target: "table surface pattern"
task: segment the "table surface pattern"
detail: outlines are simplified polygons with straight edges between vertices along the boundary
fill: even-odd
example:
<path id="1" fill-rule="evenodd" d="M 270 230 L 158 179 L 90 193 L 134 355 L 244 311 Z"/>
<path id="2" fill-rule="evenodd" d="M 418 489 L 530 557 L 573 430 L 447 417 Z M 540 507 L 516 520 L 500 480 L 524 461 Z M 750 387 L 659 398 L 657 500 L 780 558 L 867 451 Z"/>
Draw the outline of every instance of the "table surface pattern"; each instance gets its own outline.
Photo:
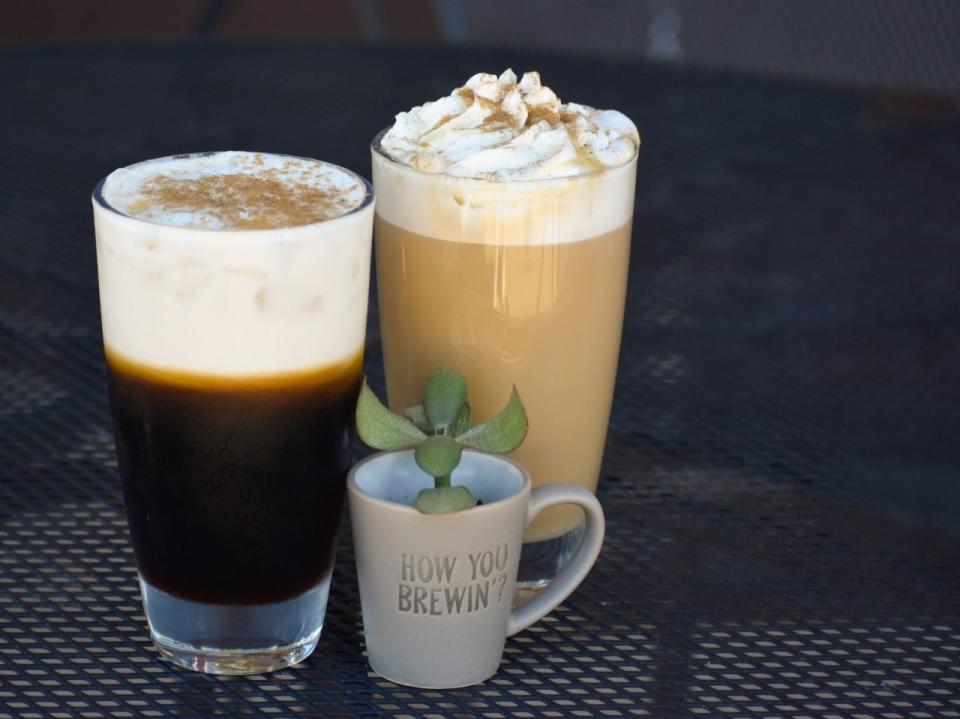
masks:
<path id="1" fill-rule="evenodd" d="M 0 604 L 0 717 L 643 717 L 960 717 L 960 260 L 960 114 L 956 103 L 943 99 L 871 93 L 643 64 L 490 51 L 360 45 L 186 44 L 23 49 L 0 51 Z M 327 622 L 317 653 L 298 667 L 266 676 L 215 679 L 160 663 L 147 638 L 121 502 L 106 403 L 89 193 L 97 180 L 115 167 L 153 156 L 205 149 L 246 148 L 322 157 L 368 174 L 367 142 L 397 111 L 447 92 L 478 70 L 497 72 L 511 64 L 518 70 L 537 68 L 562 97 L 620 109 L 635 118 L 644 139 L 639 172 L 628 304 L 618 387 L 599 496 L 609 517 L 605 550 L 586 583 L 549 618 L 509 640 L 500 674 L 478 687 L 442 692 L 402 688 L 367 672 L 349 534 L 341 542 Z M 375 304 L 371 307 L 367 372 L 382 387 Z"/>

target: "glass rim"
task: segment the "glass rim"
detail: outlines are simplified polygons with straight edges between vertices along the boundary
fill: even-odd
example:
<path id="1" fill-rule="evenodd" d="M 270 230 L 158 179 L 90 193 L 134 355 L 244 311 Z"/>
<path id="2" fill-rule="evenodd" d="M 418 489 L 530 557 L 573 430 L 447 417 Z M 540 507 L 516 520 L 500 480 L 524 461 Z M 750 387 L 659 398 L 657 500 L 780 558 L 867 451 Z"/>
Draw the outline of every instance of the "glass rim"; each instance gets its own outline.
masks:
<path id="1" fill-rule="evenodd" d="M 172 231 L 204 232 L 214 234 L 233 233 L 254 235 L 287 231 L 299 231 L 339 221 L 361 212 L 374 202 L 374 191 L 371 181 L 354 171 L 328 161 L 285 153 L 226 150 L 213 150 L 167 155 L 143 160 L 117 169 L 125 169 L 151 162 L 207 157 L 228 152 L 239 152 L 288 158 L 327 165 L 335 168 L 358 180 L 364 189 L 364 197 L 360 203 L 343 214 L 333 217 L 303 224 L 266 228 L 225 228 L 191 227 L 166 223 L 135 216 L 124 212 L 110 204 L 102 194 L 106 182 L 116 169 L 110 172 L 98 181 L 92 193 L 92 200 L 103 209 L 123 218 L 153 226 L 162 227 Z"/>
<path id="2" fill-rule="evenodd" d="M 382 146 L 382 139 L 393 126 L 387 126 L 376 134 L 370 144 L 371 152 L 394 166 L 407 170 L 418 175 L 426 177 L 441 178 L 478 184 L 482 186 L 500 186 L 508 184 L 524 184 L 567 183 L 573 180 L 593 178 L 627 167 L 636 161 L 639 156 L 639 145 L 628 161 L 619 165 L 599 168 L 589 172 L 557 177 L 496 179 L 459 176 L 451 175 L 445 172 L 431 173 L 419 170 L 392 157 Z"/>

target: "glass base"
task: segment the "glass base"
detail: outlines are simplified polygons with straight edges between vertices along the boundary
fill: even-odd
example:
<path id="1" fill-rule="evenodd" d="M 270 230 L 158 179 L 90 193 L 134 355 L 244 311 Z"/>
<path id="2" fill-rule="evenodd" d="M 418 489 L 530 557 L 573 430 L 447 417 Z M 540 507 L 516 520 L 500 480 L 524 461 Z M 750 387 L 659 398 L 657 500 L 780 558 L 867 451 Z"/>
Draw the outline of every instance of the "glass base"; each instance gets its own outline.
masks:
<path id="1" fill-rule="evenodd" d="M 306 659 L 318 645 L 319 631 L 313 637 L 298 644 L 266 650 L 244 650 L 222 651 L 179 644 L 153 633 L 152 637 L 161 657 L 177 665 L 191 670 L 210 674 L 229 675 L 245 675 L 266 673 L 282 669 Z"/>
<path id="2" fill-rule="evenodd" d="M 544 588 L 572 558 L 579 547 L 585 532 L 585 524 L 581 523 L 577 527 L 563 535 L 544 541 L 524 543 L 521 552 L 516 588 L 520 590 L 538 590 Z"/>
<path id="3" fill-rule="evenodd" d="M 152 638 L 162 657 L 184 668 L 207 673 L 236 675 L 264 673 L 287 667 L 308 657 L 316 647 L 321 631 L 331 582 L 328 576 L 312 589 L 292 599 L 269 604 L 243 605 L 207 604 L 180 598 L 157 589 L 141 578 L 141 589 Z"/>

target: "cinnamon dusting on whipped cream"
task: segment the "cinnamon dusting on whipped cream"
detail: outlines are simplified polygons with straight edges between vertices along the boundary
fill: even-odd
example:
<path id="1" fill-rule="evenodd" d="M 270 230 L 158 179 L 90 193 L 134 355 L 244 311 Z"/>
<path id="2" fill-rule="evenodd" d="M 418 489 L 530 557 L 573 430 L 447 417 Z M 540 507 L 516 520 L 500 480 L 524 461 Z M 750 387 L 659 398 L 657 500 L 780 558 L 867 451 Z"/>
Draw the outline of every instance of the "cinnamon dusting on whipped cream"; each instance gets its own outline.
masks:
<path id="1" fill-rule="evenodd" d="M 575 176 L 625 164 L 635 157 L 640 141 L 636 127 L 626 116 L 616 110 L 599 110 L 579 103 L 563 103 L 550 88 L 542 85 L 538 72 L 526 72 L 519 81 L 510 69 L 498 76 L 479 72 L 449 95 L 398 114 L 394 125 L 381 139 L 381 150 L 391 158 L 422 172 L 483 179 L 509 180 Z"/>

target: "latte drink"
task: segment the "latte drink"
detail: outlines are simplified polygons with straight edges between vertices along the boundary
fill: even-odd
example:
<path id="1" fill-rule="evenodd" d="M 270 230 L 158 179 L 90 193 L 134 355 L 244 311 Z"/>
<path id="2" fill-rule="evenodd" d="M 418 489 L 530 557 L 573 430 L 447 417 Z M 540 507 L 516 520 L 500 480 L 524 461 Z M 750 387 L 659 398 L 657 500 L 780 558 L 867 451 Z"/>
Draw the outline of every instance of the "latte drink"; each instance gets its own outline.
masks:
<path id="1" fill-rule="evenodd" d="M 146 613 L 159 653 L 185 667 L 215 673 L 251 673 L 274 670 L 305 658 L 316 646 L 324 617 L 352 443 L 352 415 L 361 380 L 373 208 L 370 187 L 362 178 L 331 164 L 291 157 L 237 151 L 160 158 L 115 171 L 98 186 L 93 196 L 103 331 L 119 468 Z"/>
<path id="2" fill-rule="evenodd" d="M 467 378 L 474 421 L 486 419 L 502 407 L 515 384 L 530 417 L 528 437 L 512 457 L 530 471 L 535 485 L 566 481 L 596 490 L 615 382 L 628 269 L 638 138 L 635 127 L 623 114 L 560 101 L 532 72 L 519 81 L 509 70 L 499 77 L 479 74 L 449 96 L 398 115 L 396 123 L 373 142 L 373 178 L 378 197 L 375 230 L 381 326 L 389 403 L 396 411 L 419 403 L 423 381 L 440 366 L 456 367 Z M 527 586 L 542 586 L 554 576 L 576 550 L 583 515 L 574 506 L 546 510 L 527 530 L 519 580 Z"/>

